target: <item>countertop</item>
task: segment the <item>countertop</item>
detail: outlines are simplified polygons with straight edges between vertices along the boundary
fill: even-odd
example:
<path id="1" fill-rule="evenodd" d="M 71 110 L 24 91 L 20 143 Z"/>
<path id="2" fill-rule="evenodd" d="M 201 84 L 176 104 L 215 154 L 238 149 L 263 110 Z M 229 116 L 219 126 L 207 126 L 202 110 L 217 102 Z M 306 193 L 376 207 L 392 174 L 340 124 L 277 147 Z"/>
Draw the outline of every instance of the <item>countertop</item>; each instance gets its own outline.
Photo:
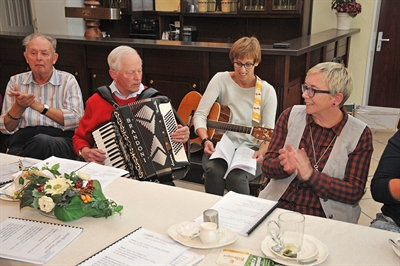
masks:
<path id="1" fill-rule="evenodd" d="M 100 45 L 107 45 L 114 44 L 117 46 L 123 44 L 132 46 L 136 48 L 152 48 L 170 50 L 186 50 L 193 51 L 216 52 L 220 52 L 224 51 L 229 52 L 232 43 L 202 42 L 187 42 L 181 41 L 159 40 L 136 39 L 124 38 L 106 38 L 100 39 L 81 36 L 51 35 L 51 36 L 64 43 Z M 289 40 L 282 42 L 289 43 L 290 48 L 286 49 L 281 49 L 273 48 L 272 44 L 265 45 L 261 45 L 263 55 L 281 55 L 298 56 L 338 40 L 349 37 L 361 31 L 358 29 L 343 30 L 331 29 L 321 32 Z M 0 38 L 15 38 L 20 39 L 26 36 L 26 34 L 9 32 L 0 32 Z"/>

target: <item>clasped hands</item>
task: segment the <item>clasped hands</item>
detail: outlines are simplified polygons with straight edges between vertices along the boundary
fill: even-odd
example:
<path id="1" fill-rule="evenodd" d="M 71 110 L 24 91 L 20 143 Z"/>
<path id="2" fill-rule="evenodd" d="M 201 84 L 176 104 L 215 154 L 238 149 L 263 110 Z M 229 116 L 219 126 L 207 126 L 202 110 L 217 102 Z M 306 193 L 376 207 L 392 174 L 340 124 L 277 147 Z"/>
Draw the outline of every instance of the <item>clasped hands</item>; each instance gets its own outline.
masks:
<path id="1" fill-rule="evenodd" d="M 310 162 L 309 157 L 303 148 L 299 149 L 294 149 L 290 144 L 286 144 L 284 148 L 280 149 L 278 158 L 282 166 L 284 171 L 291 175 L 297 171 L 297 176 L 300 180 L 307 181 L 311 176 L 314 170 Z"/>
<path id="2" fill-rule="evenodd" d="M 35 110 L 40 111 L 41 106 L 43 105 L 35 100 L 35 95 L 33 94 L 24 93 L 20 91 L 19 91 L 17 83 L 16 85 L 15 83 L 14 90 L 10 90 L 7 94 L 11 97 L 15 97 L 15 104 L 19 107 L 20 111 L 24 112 L 26 108 L 30 107 Z"/>

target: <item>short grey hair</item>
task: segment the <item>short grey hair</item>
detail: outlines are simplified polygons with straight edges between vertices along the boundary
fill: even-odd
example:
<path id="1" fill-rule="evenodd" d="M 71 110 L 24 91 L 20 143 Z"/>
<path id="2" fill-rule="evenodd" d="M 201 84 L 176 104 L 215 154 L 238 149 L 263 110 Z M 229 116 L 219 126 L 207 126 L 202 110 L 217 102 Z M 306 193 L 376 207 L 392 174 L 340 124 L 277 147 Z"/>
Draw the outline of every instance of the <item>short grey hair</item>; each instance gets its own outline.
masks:
<path id="1" fill-rule="evenodd" d="M 327 86 L 332 96 L 342 93 L 343 95 L 343 99 L 339 106 L 343 106 L 350 96 L 353 89 L 353 80 L 352 75 L 350 72 L 343 64 L 334 62 L 324 62 L 318 64 L 313 67 L 307 72 L 307 76 L 311 74 L 322 73 L 323 79 Z"/>
<path id="2" fill-rule="evenodd" d="M 22 43 L 26 51 L 28 43 L 33 39 L 40 37 L 44 38 L 50 42 L 53 48 L 53 51 L 55 54 L 56 50 L 57 43 L 56 39 L 46 35 L 37 33 L 33 33 L 27 36 L 23 39 Z"/>
<path id="3" fill-rule="evenodd" d="M 117 72 L 119 72 L 121 68 L 121 58 L 126 56 L 133 55 L 138 55 L 142 64 L 142 61 L 136 50 L 134 48 L 127 46 L 118 46 L 111 51 L 107 59 L 110 70 L 114 70 Z"/>

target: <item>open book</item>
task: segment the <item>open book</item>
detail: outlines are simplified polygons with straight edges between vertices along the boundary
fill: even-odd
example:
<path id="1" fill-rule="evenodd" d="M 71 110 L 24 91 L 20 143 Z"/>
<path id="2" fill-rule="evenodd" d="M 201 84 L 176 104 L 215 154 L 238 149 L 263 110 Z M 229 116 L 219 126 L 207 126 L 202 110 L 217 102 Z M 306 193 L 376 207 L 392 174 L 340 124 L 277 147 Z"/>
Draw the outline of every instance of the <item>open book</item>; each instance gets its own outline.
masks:
<path id="1" fill-rule="evenodd" d="M 252 157 L 255 151 L 247 147 L 240 147 L 236 149 L 234 145 L 227 135 L 225 133 L 217 144 L 214 153 L 210 157 L 210 159 L 220 158 L 225 160 L 228 164 L 228 168 L 224 178 L 228 175 L 228 173 L 234 169 L 238 168 L 248 172 L 254 175 L 256 174 L 257 165 L 257 161 Z"/>

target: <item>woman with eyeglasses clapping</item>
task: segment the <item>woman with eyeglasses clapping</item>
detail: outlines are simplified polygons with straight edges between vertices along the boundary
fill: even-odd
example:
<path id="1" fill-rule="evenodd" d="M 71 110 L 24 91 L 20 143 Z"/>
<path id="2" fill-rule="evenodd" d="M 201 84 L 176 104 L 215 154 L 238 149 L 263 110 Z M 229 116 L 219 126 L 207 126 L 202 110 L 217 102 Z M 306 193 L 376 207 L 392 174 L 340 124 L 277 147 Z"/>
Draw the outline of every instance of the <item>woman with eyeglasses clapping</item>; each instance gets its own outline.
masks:
<path id="1" fill-rule="evenodd" d="M 348 114 L 344 104 L 351 94 L 353 83 L 351 74 L 341 63 L 325 62 L 315 66 L 308 71 L 305 82 L 301 87 L 304 104 L 288 108 L 278 118 L 268 151 L 263 162 L 263 173 L 270 181 L 266 188 L 258 195 L 263 198 L 280 201 L 279 207 L 306 214 L 354 223 L 358 222 L 361 210 L 358 203 L 364 194 L 373 148 L 371 131 L 365 123 Z"/>

